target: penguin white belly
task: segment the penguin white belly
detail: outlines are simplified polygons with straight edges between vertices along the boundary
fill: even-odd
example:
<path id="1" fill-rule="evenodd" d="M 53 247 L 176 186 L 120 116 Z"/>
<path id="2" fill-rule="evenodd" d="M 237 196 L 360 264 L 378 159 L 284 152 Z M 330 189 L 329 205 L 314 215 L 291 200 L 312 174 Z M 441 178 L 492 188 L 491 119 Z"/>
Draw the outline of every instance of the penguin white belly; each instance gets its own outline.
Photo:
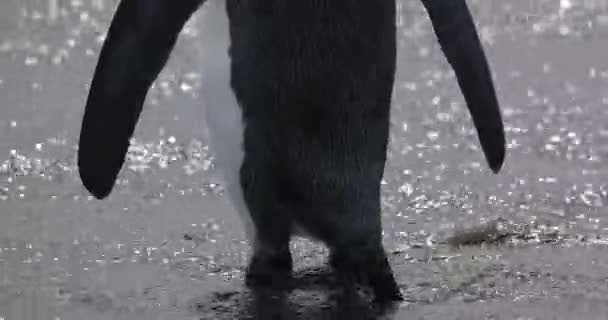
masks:
<path id="1" fill-rule="evenodd" d="M 223 173 L 229 198 L 242 219 L 247 237 L 252 244 L 255 238 L 255 227 L 244 199 L 240 181 L 240 169 L 244 158 L 243 143 L 244 126 L 241 109 L 230 85 L 230 59 L 228 51 L 230 45 L 229 24 L 226 9 L 226 0 L 208 0 L 202 10 L 198 25 L 200 29 L 199 51 L 201 56 L 202 96 L 206 108 L 207 122 L 211 148 L 215 154 L 219 166 Z"/>

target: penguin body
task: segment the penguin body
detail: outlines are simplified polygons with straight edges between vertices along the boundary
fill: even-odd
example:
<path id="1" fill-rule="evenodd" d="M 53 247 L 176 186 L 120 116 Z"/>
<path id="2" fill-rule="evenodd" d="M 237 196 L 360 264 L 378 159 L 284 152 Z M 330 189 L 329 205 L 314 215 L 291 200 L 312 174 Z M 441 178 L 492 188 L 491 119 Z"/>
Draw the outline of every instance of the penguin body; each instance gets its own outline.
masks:
<path id="1" fill-rule="evenodd" d="M 203 100 L 206 107 L 211 144 L 223 169 L 230 198 L 243 220 L 254 251 L 246 274 L 248 285 L 276 285 L 284 283 L 293 268 L 288 242 L 294 234 L 302 233 L 325 243 L 330 248 L 330 263 L 343 284 L 363 283 L 370 286 L 378 300 L 399 300 L 400 294 L 382 245 L 380 213 L 380 184 L 384 169 L 389 130 L 390 107 L 396 64 L 395 0 L 289 0 L 208 0 L 202 20 L 201 64 Z M 113 21 L 96 70 L 83 121 L 79 152 L 79 169 L 84 184 L 98 199 L 108 195 L 119 170 L 148 88 L 164 64 L 184 23 L 203 1 L 184 0 L 169 2 L 165 0 L 122 0 Z M 499 109 L 486 60 L 469 13 L 464 1 L 423 0 L 447 58 L 454 68 L 479 133 L 481 144 L 492 169 L 497 172 L 504 160 L 504 134 Z M 119 118 L 117 131 L 108 135 L 101 124 L 115 117 Z M 117 69 L 133 71 L 124 78 L 115 77 L 112 71 Z"/>
<path id="2" fill-rule="evenodd" d="M 242 220 L 247 237 L 250 242 L 255 239 L 255 227 L 243 198 L 243 193 L 240 184 L 240 170 L 244 158 L 243 145 L 244 123 L 243 114 L 230 83 L 231 75 L 231 66 L 229 53 L 230 45 L 229 23 L 225 0 L 210 0 L 205 5 L 202 14 L 199 18 L 200 36 L 201 40 L 198 44 L 198 50 L 201 57 L 200 65 L 202 84 L 201 88 L 202 92 L 201 97 L 206 110 L 207 122 L 210 144 L 224 177 L 227 192 L 232 204 Z"/>
<path id="3" fill-rule="evenodd" d="M 277 275 L 291 272 L 291 258 L 288 247 L 291 235 L 302 234 L 323 241 L 341 261 L 332 261 L 336 268 L 353 264 L 358 252 L 368 252 L 366 259 L 371 265 L 379 265 L 372 272 L 383 278 L 384 291 L 397 295 L 398 291 L 381 244 L 380 204 L 380 182 L 383 172 L 388 139 L 390 104 L 395 68 L 396 43 L 394 1 L 366 2 L 352 0 L 321 5 L 308 1 L 287 5 L 282 1 L 237 1 L 209 0 L 205 5 L 201 19 L 202 88 L 212 147 L 224 172 L 230 198 L 244 221 L 246 232 L 253 246 L 254 254 L 248 273 L 248 282 L 274 282 Z M 367 261 L 359 261 L 362 270 Z"/>

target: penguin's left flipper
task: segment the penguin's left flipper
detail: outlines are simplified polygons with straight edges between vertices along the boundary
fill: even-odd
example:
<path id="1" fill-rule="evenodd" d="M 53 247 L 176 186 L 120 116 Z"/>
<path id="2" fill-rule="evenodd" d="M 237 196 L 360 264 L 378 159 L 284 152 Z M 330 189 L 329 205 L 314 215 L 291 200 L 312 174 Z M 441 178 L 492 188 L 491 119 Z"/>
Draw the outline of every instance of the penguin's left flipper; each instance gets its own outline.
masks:
<path id="1" fill-rule="evenodd" d="M 146 96 L 150 86 L 166 63 L 181 30 L 188 19 L 202 4 L 205 0 L 122 0 L 119 5 L 111 23 L 106 40 L 103 44 L 92 82 L 82 122 L 78 154 L 78 166 L 81 179 L 85 187 L 98 199 L 106 198 L 112 190 L 117 176 L 123 164 L 126 153 Z"/>
<path id="2" fill-rule="evenodd" d="M 491 169 L 496 173 L 500 170 L 504 162 L 506 145 L 502 119 L 489 66 L 480 41 L 471 15 L 465 0 L 421 0 L 429 15 L 439 42 L 446 58 L 454 70 L 460 87 L 474 122 L 483 151 Z"/>

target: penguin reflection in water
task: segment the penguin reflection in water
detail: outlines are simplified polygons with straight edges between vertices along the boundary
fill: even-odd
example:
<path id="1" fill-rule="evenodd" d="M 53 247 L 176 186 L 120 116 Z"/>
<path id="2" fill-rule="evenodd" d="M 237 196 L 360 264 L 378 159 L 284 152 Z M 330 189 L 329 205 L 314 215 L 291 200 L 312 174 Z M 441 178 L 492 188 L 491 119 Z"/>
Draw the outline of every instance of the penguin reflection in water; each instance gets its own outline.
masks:
<path id="1" fill-rule="evenodd" d="M 330 264 L 337 278 L 345 285 L 360 284 L 371 288 L 376 299 L 382 301 L 399 300 L 401 296 L 382 244 L 380 189 L 385 163 L 389 131 L 390 105 L 396 65 L 396 0 L 122 0 L 113 19 L 94 74 L 82 124 L 78 156 L 79 172 L 84 185 L 98 200 L 109 196 L 120 170 L 149 88 L 165 64 L 185 23 L 198 8 L 205 3 L 201 29 L 203 96 L 206 107 L 211 144 L 223 169 L 230 199 L 243 219 L 253 253 L 245 275 L 248 286 L 278 285 L 288 279 L 292 269 L 289 241 L 292 235 L 302 234 L 325 243 L 330 250 Z M 505 140 L 501 116 L 487 61 L 465 0 L 422 0 L 447 60 L 451 64 L 477 130 L 479 139 L 490 168 L 498 173 L 505 159 Z"/>

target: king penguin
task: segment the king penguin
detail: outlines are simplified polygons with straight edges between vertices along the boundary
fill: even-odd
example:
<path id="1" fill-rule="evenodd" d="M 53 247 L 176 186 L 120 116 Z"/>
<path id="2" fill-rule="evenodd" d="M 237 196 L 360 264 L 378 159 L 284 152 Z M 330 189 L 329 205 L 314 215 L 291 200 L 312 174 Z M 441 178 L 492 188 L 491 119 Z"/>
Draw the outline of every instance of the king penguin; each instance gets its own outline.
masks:
<path id="1" fill-rule="evenodd" d="M 280 285 L 286 281 L 293 270 L 289 242 L 293 235 L 304 235 L 324 243 L 330 250 L 330 265 L 342 284 L 362 284 L 371 288 L 377 301 L 399 300 L 401 296 L 382 243 L 380 187 L 385 165 L 389 131 L 390 109 L 396 66 L 396 2 L 390 0 L 121 0 L 113 18 L 95 70 L 82 121 L 78 153 L 79 174 L 84 185 L 98 200 L 110 195 L 123 162 L 149 88 L 165 65 L 183 26 L 196 10 L 204 5 L 201 21 L 201 66 L 203 103 L 206 107 L 210 142 L 223 170 L 230 199 L 242 218 L 253 252 L 246 272 L 246 284 L 250 286 Z M 505 140 L 502 119 L 487 60 L 465 0 L 421 0 L 428 13 L 442 50 L 453 69 L 477 130 L 480 143 L 490 168 L 497 174 L 505 160 Z"/>

